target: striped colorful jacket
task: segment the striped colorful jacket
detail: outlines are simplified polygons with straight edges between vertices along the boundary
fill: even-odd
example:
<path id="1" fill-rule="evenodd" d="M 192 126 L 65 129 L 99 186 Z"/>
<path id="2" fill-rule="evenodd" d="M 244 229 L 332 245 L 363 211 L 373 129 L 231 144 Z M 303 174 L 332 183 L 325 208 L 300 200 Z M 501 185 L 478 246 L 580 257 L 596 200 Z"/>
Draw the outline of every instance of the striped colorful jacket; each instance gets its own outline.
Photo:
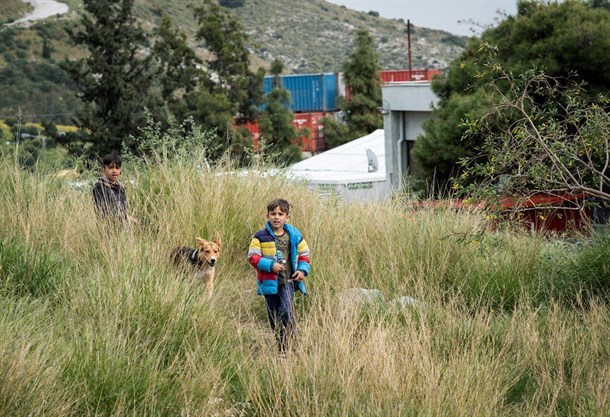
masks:
<path id="1" fill-rule="evenodd" d="M 258 284 L 257 289 L 257 294 L 262 295 L 278 294 L 278 282 L 277 275 L 272 271 L 273 265 L 277 260 L 277 248 L 275 242 L 275 236 L 269 222 L 267 222 L 265 228 L 255 233 L 250 244 L 248 252 L 248 261 L 257 271 Z M 310 268 L 309 249 L 299 230 L 289 224 L 285 224 L 284 227 L 289 236 L 292 271 L 301 270 L 305 276 L 309 275 Z M 303 294 L 307 294 L 304 282 L 299 281 L 297 287 Z"/>

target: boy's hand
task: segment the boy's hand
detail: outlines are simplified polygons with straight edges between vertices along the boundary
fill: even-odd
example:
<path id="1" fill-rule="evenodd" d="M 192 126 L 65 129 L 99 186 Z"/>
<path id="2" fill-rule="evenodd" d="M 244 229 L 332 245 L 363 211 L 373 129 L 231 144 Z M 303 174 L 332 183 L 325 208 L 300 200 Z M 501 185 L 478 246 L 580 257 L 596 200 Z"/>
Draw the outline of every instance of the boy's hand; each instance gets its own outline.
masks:
<path id="1" fill-rule="evenodd" d="M 285 270 L 286 269 L 284 265 L 280 264 L 281 263 L 274 262 L 274 264 L 272 268 L 272 271 L 277 274 Z"/>
<path id="2" fill-rule="evenodd" d="M 295 282 L 299 282 L 303 280 L 305 277 L 304 278 L 304 273 L 300 270 L 299 270 L 292 274 L 292 277 Z"/>

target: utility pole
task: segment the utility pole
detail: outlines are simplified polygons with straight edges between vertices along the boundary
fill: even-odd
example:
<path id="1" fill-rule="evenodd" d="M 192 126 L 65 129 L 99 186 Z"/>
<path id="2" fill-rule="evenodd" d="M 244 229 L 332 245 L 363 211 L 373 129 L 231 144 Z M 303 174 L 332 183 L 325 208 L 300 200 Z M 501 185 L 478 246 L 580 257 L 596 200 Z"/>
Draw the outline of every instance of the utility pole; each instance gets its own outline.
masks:
<path id="1" fill-rule="evenodd" d="M 408 61 L 409 79 L 412 80 L 412 71 L 411 50 L 411 32 L 410 21 L 408 18 L 407 23 L 408 44 Z"/>

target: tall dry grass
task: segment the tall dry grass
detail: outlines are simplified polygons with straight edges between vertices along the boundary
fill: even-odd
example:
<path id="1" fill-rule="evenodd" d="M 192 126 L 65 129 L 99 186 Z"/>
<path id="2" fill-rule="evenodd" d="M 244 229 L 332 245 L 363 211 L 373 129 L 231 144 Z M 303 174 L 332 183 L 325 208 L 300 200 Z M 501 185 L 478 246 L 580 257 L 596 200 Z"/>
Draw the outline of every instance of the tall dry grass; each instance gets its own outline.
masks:
<path id="1" fill-rule="evenodd" d="M 587 281 L 572 272 L 584 246 L 507 232 L 487 233 L 483 218 L 478 213 L 435 211 L 408 212 L 396 201 L 381 204 L 351 205 L 322 199 L 279 176 L 237 175 L 229 164 L 208 169 L 187 157 L 123 165 L 131 211 L 141 222 L 141 227 L 108 228 L 94 216 L 90 189 L 96 173 L 83 175 L 91 183 L 78 189 L 53 176 L 19 170 L 9 160 L 0 162 L 0 312 L 0 415 L 23 416 L 109 415 L 174 416 L 300 416 L 397 415 L 502 416 L 609 415 L 610 334 L 609 311 L 605 298 L 585 297 Z M 266 202 L 281 195 L 293 203 L 292 223 L 301 229 L 312 250 L 312 274 L 307 280 L 310 297 L 296 297 L 299 333 L 296 351 L 280 357 L 267 324 L 263 298 L 256 297 L 254 274 L 245 257 L 252 234 L 263 225 Z M 170 250 L 177 245 L 193 245 L 195 236 L 210 237 L 217 231 L 222 234 L 223 246 L 214 296 L 207 298 L 201 285 L 170 266 Z M 362 306 L 340 295 L 348 288 L 378 289 L 384 299 Z M 421 302 L 408 308 L 392 301 L 407 295 Z"/>

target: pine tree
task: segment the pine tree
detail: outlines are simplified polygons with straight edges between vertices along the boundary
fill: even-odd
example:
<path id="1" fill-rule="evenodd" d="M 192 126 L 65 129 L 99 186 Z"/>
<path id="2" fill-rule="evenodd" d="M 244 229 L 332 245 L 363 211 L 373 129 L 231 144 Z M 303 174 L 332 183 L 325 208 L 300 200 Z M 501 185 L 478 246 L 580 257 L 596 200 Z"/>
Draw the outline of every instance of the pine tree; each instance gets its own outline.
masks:
<path id="1" fill-rule="evenodd" d="M 170 113 L 178 120 L 183 120 L 189 116 L 184 96 L 195 92 L 200 83 L 205 83 L 206 74 L 200 67 L 201 61 L 196 55 L 194 50 L 187 44 L 187 36 L 174 26 L 170 17 L 164 14 L 159 26 L 153 32 L 155 36 L 154 52 L 159 68 L 159 75 L 157 79 L 161 93 L 160 101 L 164 101 Z"/>
<path id="2" fill-rule="evenodd" d="M 194 11 L 199 24 L 197 38 L 204 41 L 208 50 L 213 54 L 213 58 L 208 62 L 209 69 L 212 73 L 210 77 L 216 80 L 209 93 L 213 95 L 218 94 L 224 94 L 233 106 L 239 122 L 253 121 L 258 113 L 258 106 L 262 103 L 264 70 L 261 69 L 255 73 L 250 68 L 250 55 L 247 46 L 249 39 L 243 28 L 233 15 L 226 12 L 212 0 L 204 0 L 203 5 Z"/>
<path id="3" fill-rule="evenodd" d="M 266 107 L 259 120 L 262 136 L 268 140 L 272 148 L 279 150 L 282 154 L 284 163 L 288 164 L 297 161 L 301 159 L 298 143 L 294 143 L 299 139 L 299 131 L 292 123 L 294 116 L 293 112 L 290 110 L 291 96 L 289 91 L 282 87 L 281 82 L 281 74 L 283 71 L 284 65 L 281 60 L 275 59 L 271 65 L 270 72 L 274 76 L 272 91 L 268 93 L 265 99 Z"/>
<path id="4" fill-rule="evenodd" d="M 366 29 L 359 29 L 356 34 L 354 42 L 354 50 L 343 67 L 345 80 L 350 90 L 350 97 L 345 103 L 346 118 L 350 133 L 354 138 L 370 133 L 383 126 L 382 117 L 377 108 L 381 105 L 381 89 L 379 75 L 380 68 L 378 55 L 375 49 L 374 41 Z"/>
<path id="5" fill-rule="evenodd" d="M 51 59 L 52 52 L 52 48 L 49 42 L 48 37 L 44 36 L 43 39 L 42 53 L 41 54 L 44 59 Z"/>
<path id="6" fill-rule="evenodd" d="M 120 151 L 129 135 L 135 133 L 137 127 L 143 120 L 143 110 L 149 101 L 152 76 L 151 67 L 151 57 L 143 54 L 146 37 L 143 31 L 136 23 L 133 13 L 134 0 L 83 0 L 85 12 L 82 18 L 82 31 L 74 32 L 70 30 L 69 34 L 76 45 L 85 47 L 88 51 L 87 57 L 71 61 L 64 61 L 62 66 L 70 75 L 75 82 L 79 91 L 78 95 L 85 104 L 83 111 L 79 113 L 76 122 L 78 126 L 90 132 L 89 140 L 92 146 L 87 149 L 90 154 L 100 154 L 112 151 Z"/>
<path id="7" fill-rule="evenodd" d="M 378 55 L 374 47 L 374 41 L 366 29 L 361 29 L 356 32 L 354 43 L 354 50 L 343 66 L 345 81 L 348 86 L 350 94 L 346 99 L 339 102 L 338 106 L 345 114 L 345 126 L 342 122 L 329 118 L 324 119 L 326 142 L 329 147 L 335 147 L 372 132 L 383 126 L 382 117 L 377 108 L 381 105 L 381 88 L 379 76 L 380 67 Z"/>

